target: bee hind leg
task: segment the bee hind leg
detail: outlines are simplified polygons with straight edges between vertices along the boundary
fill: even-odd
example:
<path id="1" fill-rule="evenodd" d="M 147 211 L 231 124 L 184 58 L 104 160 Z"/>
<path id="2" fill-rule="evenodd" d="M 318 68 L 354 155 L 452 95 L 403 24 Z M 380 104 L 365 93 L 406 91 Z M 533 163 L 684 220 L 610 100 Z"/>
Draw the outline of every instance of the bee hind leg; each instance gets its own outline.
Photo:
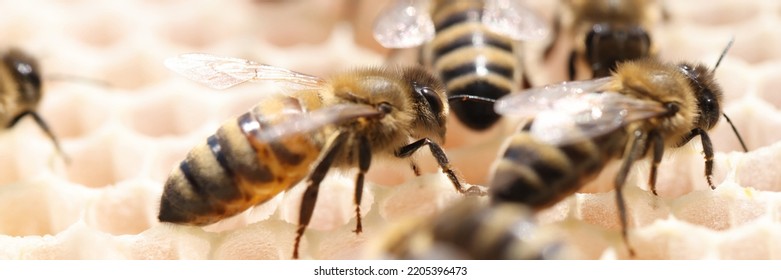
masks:
<path id="1" fill-rule="evenodd" d="M 320 184 L 330 168 L 339 152 L 341 152 L 348 134 L 343 133 L 338 135 L 329 147 L 327 151 L 319 161 L 314 169 L 309 176 L 307 187 L 303 196 L 299 216 L 299 223 L 294 243 L 293 255 L 293 259 L 298 259 L 300 241 L 312 216 L 315 205 L 317 200 Z"/>

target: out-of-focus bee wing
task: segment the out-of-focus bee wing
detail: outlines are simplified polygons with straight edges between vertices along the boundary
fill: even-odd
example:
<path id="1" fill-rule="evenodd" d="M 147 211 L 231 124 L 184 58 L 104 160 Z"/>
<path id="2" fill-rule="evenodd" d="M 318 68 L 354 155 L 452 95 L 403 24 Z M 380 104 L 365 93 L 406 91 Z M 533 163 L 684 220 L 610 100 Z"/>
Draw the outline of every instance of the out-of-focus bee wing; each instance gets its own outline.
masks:
<path id="1" fill-rule="evenodd" d="M 519 92 L 508 94 L 496 101 L 494 108 L 498 114 L 532 118 L 542 111 L 550 110 L 555 105 L 558 100 L 575 97 L 584 93 L 601 91 L 608 83 L 612 81 L 612 77 L 599 78 L 599 79 L 580 81 L 571 81 L 534 88 L 529 89 Z"/>
<path id="2" fill-rule="evenodd" d="M 485 0 L 482 22 L 492 30 L 497 33 L 505 35 L 515 40 L 537 40 L 545 38 L 549 33 L 549 29 L 544 20 L 539 17 L 536 13 L 522 2 L 524 0 Z"/>
<path id="3" fill-rule="evenodd" d="M 429 13 L 430 0 L 397 0 L 391 7 L 383 12 L 374 23 L 373 34 L 374 38 L 383 46 L 387 48 L 405 48 L 416 47 L 433 38 L 435 33 L 435 29 Z"/>
<path id="4" fill-rule="evenodd" d="M 273 66 L 262 64 L 252 61 L 237 58 L 217 56 L 208 54 L 194 53 L 184 54 L 165 60 L 166 67 L 190 79 L 216 89 L 224 89 L 249 81 L 259 81 L 259 80 L 280 82 L 293 85 L 298 87 L 313 88 L 323 83 L 321 78 L 308 75 Z"/>
<path id="5" fill-rule="evenodd" d="M 329 125 L 338 125 L 339 123 L 364 117 L 375 117 L 383 114 L 377 108 L 368 105 L 351 103 L 338 104 L 306 113 L 297 112 L 281 122 L 265 128 L 261 130 L 255 127 L 254 137 L 266 141 L 270 141 L 294 134 L 311 132 Z"/>
<path id="6" fill-rule="evenodd" d="M 501 114 L 532 118 L 533 120 L 529 132 L 538 139 L 547 143 L 555 145 L 565 145 L 606 134 L 630 122 L 650 118 L 664 114 L 668 111 L 660 103 L 648 100 L 642 100 L 614 92 L 603 92 L 599 90 L 605 83 L 609 82 L 611 77 L 579 82 L 571 82 L 520 92 L 501 99 L 495 105 L 496 111 Z"/>

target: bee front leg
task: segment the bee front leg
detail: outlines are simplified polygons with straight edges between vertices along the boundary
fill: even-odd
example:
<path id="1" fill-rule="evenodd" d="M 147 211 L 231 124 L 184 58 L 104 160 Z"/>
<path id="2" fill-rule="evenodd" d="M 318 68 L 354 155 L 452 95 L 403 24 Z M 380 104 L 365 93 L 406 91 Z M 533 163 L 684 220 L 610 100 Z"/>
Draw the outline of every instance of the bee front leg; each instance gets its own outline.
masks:
<path id="1" fill-rule="evenodd" d="M 626 205 L 623 194 L 623 187 L 634 162 L 642 156 L 645 152 L 648 139 L 646 134 L 641 130 L 635 130 L 631 139 L 631 145 L 628 151 L 626 151 L 622 164 L 615 180 L 615 188 L 617 208 L 619 213 L 622 237 L 627 246 L 630 256 L 634 257 L 635 253 L 628 241 L 628 225 Z"/>
<path id="2" fill-rule="evenodd" d="M 657 176 L 658 165 L 660 164 L 664 151 L 664 143 L 662 138 L 660 134 L 653 131 L 650 135 L 650 140 L 653 146 L 653 150 L 652 163 L 649 178 L 649 185 L 651 190 L 654 195 L 658 195 L 655 187 Z"/>
<path id="3" fill-rule="evenodd" d="M 449 178 L 458 192 L 463 194 L 476 195 L 482 196 L 487 194 L 483 190 L 474 187 L 467 189 L 464 188 L 460 180 L 451 168 L 449 161 L 445 153 L 439 145 L 427 138 L 423 138 L 400 148 L 400 149 L 396 151 L 396 156 L 400 158 L 405 158 L 410 156 L 417 150 L 425 145 L 428 145 L 433 156 L 442 170 Z"/>
<path id="4" fill-rule="evenodd" d="M 318 195 L 320 184 L 324 178 L 334 161 L 336 157 L 341 151 L 347 137 L 348 133 L 340 133 L 329 147 L 327 151 L 317 164 L 309 176 L 307 187 L 303 196 L 299 216 L 299 223 L 295 239 L 293 253 L 293 259 L 298 259 L 300 241 L 311 219 Z"/>
<path id="5" fill-rule="evenodd" d="M 712 181 L 713 165 L 714 152 L 713 148 L 712 143 L 707 133 L 703 130 L 699 128 L 695 128 L 681 141 L 679 146 L 689 142 L 690 140 L 699 135 L 701 139 L 705 161 L 705 172 L 706 180 L 713 191 L 716 187 Z"/>
<path id="6" fill-rule="evenodd" d="M 704 130 L 697 128 L 695 133 L 700 135 L 701 140 L 705 159 L 705 172 L 706 180 L 713 191 L 716 188 L 712 180 L 713 174 L 713 166 L 714 152 L 713 148 L 712 143 L 708 135 Z"/>
<path id="7" fill-rule="evenodd" d="M 37 124 L 52 141 L 58 153 L 62 156 L 66 163 L 70 163 L 70 159 L 64 152 L 60 145 L 58 140 L 50 128 L 41 116 L 37 112 L 33 111 L 26 111 L 16 116 L 10 123 L 7 127 L 8 128 L 15 126 L 23 117 L 28 116 L 32 117 Z"/>
<path id="8" fill-rule="evenodd" d="M 568 59 L 568 74 L 569 80 L 575 80 L 576 70 L 576 63 L 577 55 L 576 51 L 573 50 L 570 54 L 569 58 Z"/>
<path id="9" fill-rule="evenodd" d="M 365 180 L 364 177 L 370 166 L 372 154 L 368 139 L 364 136 L 359 139 L 358 148 L 358 155 L 359 171 L 356 180 L 356 184 L 355 189 L 354 198 L 356 217 L 356 229 L 353 231 L 357 234 L 362 232 L 361 216 L 360 209 L 360 205 L 362 198 L 362 194 Z"/>

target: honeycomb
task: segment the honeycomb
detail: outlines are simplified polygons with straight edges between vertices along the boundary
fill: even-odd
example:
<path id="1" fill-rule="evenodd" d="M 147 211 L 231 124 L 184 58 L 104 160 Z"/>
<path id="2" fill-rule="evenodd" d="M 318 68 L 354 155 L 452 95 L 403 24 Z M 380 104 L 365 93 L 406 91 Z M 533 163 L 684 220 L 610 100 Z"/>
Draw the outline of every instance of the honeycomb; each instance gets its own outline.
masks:
<path id="1" fill-rule="evenodd" d="M 187 52 L 202 52 L 244 58 L 318 76 L 358 66 L 382 64 L 387 53 L 371 37 L 372 22 L 386 1 L 238 1 L 190 0 L 145 1 L 47 0 L 0 1 L 0 34 L 6 47 L 19 47 L 39 58 L 44 74 L 45 96 L 39 110 L 59 138 L 70 162 L 66 163 L 36 124 L 27 118 L 0 136 L 0 259 L 290 259 L 302 189 L 301 185 L 237 216 L 206 227 L 177 226 L 158 222 L 156 217 L 163 184 L 168 174 L 194 145 L 215 131 L 220 123 L 243 112 L 279 89 L 264 83 L 249 84 L 222 91 L 207 89 L 172 73 L 163 66 L 163 59 Z M 781 95 L 776 93 L 781 81 L 781 2 L 765 0 L 666 1 L 671 19 L 653 32 L 664 59 L 698 61 L 712 66 L 732 35 L 736 41 L 716 73 L 726 95 L 723 108 L 741 132 L 751 152 L 743 153 L 730 128 L 722 121 L 710 134 L 715 147 L 715 191 L 709 188 L 703 175 L 703 158 L 699 141 L 666 153 L 659 170 L 658 197 L 646 190 L 648 164 L 637 164 L 624 191 L 629 206 L 630 240 L 640 259 L 781 259 L 781 162 L 781 110 Z M 367 248 L 390 226 L 410 216 L 431 216 L 460 198 L 444 175 L 437 172 L 428 152 L 419 154 L 425 173 L 416 178 L 407 167 L 384 162 L 373 162 L 362 205 L 364 234 L 355 236 L 352 197 L 354 172 L 330 172 L 324 183 L 314 215 L 301 247 L 305 259 L 357 259 L 374 257 Z M 576 195 L 539 214 L 540 224 L 558 229 L 575 259 L 621 259 L 629 257 L 619 234 L 612 182 L 616 168 L 614 164 Z M 445 147 L 455 167 L 469 183 L 486 184 L 490 166 L 512 124 L 501 125 L 495 130 L 479 136 L 452 124 Z M 564 64 L 561 60 L 545 64 L 537 59 L 542 42 L 528 42 L 533 67 L 542 67 L 532 79 L 536 85 L 558 81 Z M 527 1 L 546 18 L 552 18 L 554 1 Z"/>

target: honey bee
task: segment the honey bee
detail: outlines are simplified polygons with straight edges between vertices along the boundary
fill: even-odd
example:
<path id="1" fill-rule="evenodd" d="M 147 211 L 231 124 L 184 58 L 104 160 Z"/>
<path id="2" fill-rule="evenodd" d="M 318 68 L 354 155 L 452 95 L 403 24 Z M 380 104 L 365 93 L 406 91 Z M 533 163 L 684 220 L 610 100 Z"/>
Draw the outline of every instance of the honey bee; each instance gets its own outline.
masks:
<path id="1" fill-rule="evenodd" d="M 423 45 L 418 59 L 420 63 L 433 71 L 445 82 L 449 96 L 466 94 L 496 99 L 514 91 L 529 87 L 529 80 L 522 70 L 522 51 L 518 42 L 543 38 L 548 34 L 547 25 L 519 0 L 406 0 L 400 0 L 377 19 L 374 29 L 374 37 L 383 46 L 389 48 L 408 48 Z M 476 102 L 452 103 L 452 109 L 458 120 L 471 130 L 481 131 L 492 127 L 501 117 L 492 110 L 492 105 Z"/>
<path id="2" fill-rule="evenodd" d="M 410 157 L 417 149 L 427 146 L 443 171 L 461 193 L 476 194 L 482 190 L 465 187 L 450 166 L 448 158 L 439 145 L 444 141 L 448 108 L 442 83 L 420 67 L 392 68 L 364 68 L 337 74 L 328 80 L 246 60 L 202 54 L 184 54 L 166 61 L 167 66 L 182 75 L 216 89 L 227 88 L 246 81 L 257 80 L 282 82 L 297 88 L 294 92 L 259 104 L 248 112 L 224 123 L 216 133 L 191 150 L 178 167 L 174 168 L 165 184 L 159 215 L 159 221 L 193 225 L 206 225 L 234 215 L 270 199 L 306 178 L 306 184 L 292 258 L 298 258 L 299 242 L 311 218 L 317 198 L 320 184 L 330 168 L 358 168 L 355 189 L 356 234 L 362 232 L 360 206 L 365 174 L 375 156 L 381 159 L 397 158 L 410 160 L 414 172 L 420 173 Z"/>
<path id="3" fill-rule="evenodd" d="M 37 60 L 20 50 L 15 48 L 11 48 L 2 55 L 2 64 L 0 67 L 0 100 L 0 122 L 7 129 L 13 128 L 21 120 L 26 116 L 30 116 L 50 139 L 53 143 L 58 153 L 68 159 L 63 152 L 58 140 L 45 121 L 36 110 L 43 96 L 42 85 L 42 80 L 39 72 L 40 70 Z"/>
<path id="4" fill-rule="evenodd" d="M 565 257 L 562 239 L 553 231 L 538 226 L 532 210 L 525 205 L 514 203 L 501 203 L 494 205 L 486 205 L 475 199 L 466 198 L 443 210 L 441 214 L 429 219 L 422 218 L 412 219 L 401 223 L 392 228 L 378 239 L 373 254 L 386 259 L 521 259 L 559 259 Z"/>
<path id="5" fill-rule="evenodd" d="M 621 159 L 621 165 L 614 182 L 615 192 L 623 238 L 627 241 L 627 226 L 626 207 L 623 195 L 623 187 L 634 162 L 650 157 L 651 163 L 649 182 L 650 190 L 655 194 L 656 173 L 665 149 L 680 147 L 698 136 L 702 144 L 705 162 L 705 176 L 710 187 L 716 189 L 712 179 L 714 150 L 707 132 L 715 126 L 723 114 L 721 109 L 722 91 L 714 77 L 714 73 L 703 65 L 684 62 L 677 64 L 665 63 L 655 59 L 647 58 L 619 63 L 614 74 L 608 77 L 585 81 L 567 82 L 513 94 L 496 101 L 495 108 L 498 113 L 533 119 L 517 133 L 510 137 L 495 168 L 490 185 L 490 194 L 493 201 L 522 203 L 536 209 L 547 208 L 572 194 L 596 176 L 610 160 Z M 746 150 L 741 138 L 733 125 L 733 129 Z M 635 254 L 629 245 L 630 255 Z"/>
<path id="6" fill-rule="evenodd" d="M 650 31 L 664 12 L 661 6 L 653 0 L 562 0 L 553 28 L 555 35 L 546 52 L 546 57 L 550 57 L 554 45 L 564 37 L 574 40 L 573 47 L 568 57 L 567 66 L 569 81 L 578 78 L 597 78 L 609 76 L 619 62 L 653 56 L 657 53 Z M 579 67 L 585 74 L 578 75 L 578 65 L 584 65 L 588 67 Z"/>

